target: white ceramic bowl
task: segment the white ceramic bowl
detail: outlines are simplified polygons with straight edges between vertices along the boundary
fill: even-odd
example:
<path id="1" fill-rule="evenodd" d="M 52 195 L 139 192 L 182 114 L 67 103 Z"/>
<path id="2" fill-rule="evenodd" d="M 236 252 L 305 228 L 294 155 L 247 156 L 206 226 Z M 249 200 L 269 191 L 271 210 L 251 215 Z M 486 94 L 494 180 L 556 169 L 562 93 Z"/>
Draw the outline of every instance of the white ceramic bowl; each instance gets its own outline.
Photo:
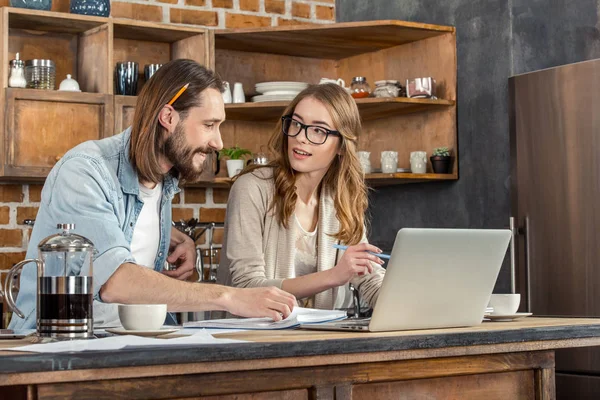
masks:
<path id="1" fill-rule="evenodd" d="M 160 329 L 165 322 L 167 311 L 167 304 L 120 304 L 118 307 L 118 312 L 121 323 L 125 329 L 130 330 L 148 331 Z"/>
<path id="2" fill-rule="evenodd" d="M 512 315 L 516 313 L 519 307 L 520 303 L 520 294 L 492 294 L 490 298 L 489 306 L 494 309 L 492 314 L 497 315 Z"/>

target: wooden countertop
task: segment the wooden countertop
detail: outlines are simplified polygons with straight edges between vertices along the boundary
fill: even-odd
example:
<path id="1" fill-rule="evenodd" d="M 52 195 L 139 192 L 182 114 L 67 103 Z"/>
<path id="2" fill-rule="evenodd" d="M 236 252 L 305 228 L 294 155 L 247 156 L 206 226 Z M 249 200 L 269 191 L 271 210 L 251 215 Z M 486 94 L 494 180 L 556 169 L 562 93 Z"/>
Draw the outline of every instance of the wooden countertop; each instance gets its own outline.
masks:
<path id="1" fill-rule="evenodd" d="M 0 351 L 0 385 L 11 384 L 16 374 L 33 373 L 37 376 L 61 370 L 68 380 L 68 372 L 77 372 L 81 376 L 83 370 L 95 370 L 94 374 L 98 374 L 98 368 L 104 369 L 103 375 L 110 377 L 112 368 L 119 368 L 120 377 L 128 367 L 136 367 L 136 376 L 140 376 L 140 367 L 150 368 L 157 365 L 165 365 L 165 374 L 176 374 L 182 370 L 209 371 L 213 372 L 246 369 L 325 365 L 332 363 L 351 363 L 358 354 L 362 361 L 377 360 L 396 360 L 546 350 L 600 345 L 600 318 L 546 318 L 531 317 L 509 322 L 485 322 L 477 327 L 373 333 L 310 331 L 305 330 L 255 331 L 215 334 L 219 337 L 248 340 L 248 343 L 189 346 L 146 349 L 126 349 L 111 351 L 47 354 Z M 1 340 L 0 349 L 23 345 L 23 340 Z"/>

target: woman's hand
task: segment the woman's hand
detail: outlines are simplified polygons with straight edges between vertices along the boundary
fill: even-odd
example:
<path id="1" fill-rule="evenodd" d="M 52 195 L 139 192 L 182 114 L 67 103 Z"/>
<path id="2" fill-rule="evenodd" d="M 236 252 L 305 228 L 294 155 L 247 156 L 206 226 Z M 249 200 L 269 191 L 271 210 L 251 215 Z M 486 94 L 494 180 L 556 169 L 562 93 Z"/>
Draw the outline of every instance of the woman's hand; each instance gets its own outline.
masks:
<path id="1" fill-rule="evenodd" d="M 368 243 L 360 243 L 360 244 L 348 247 L 347 249 L 336 266 L 330 270 L 333 277 L 333 280 L 336 286 L 340 286 L 345 284 L 358 275 L 362 275 L 373 272 L 373 267 L 370 262 L 374 262 L 380 264 L 380 265 L 384 263 L 382 259 L 367 252 L 380 253 L 383 251 L 382 250 Z"/>

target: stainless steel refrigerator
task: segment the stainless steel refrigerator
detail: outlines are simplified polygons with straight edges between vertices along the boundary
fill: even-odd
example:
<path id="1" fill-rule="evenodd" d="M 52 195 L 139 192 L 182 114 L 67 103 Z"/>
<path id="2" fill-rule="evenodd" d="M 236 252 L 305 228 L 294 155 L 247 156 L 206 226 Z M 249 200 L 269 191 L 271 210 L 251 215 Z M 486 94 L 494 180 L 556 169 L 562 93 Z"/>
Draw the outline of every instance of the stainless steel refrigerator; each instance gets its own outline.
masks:
<path id="1" fill-rule="evenodd" d="M 516 254 L 517 290 L 522 294 L 521 311 L 530 311 L 539 316 L 587 316 L 600 317 L 600 60 L 593 60 L 514 76 L 509 79 L 510 102 L 511 180 L 511 212 L 518 234 L 515 241 Z M 556 359 L 557 399 L 600 399 L 600 347 L 558 351 Z"/>

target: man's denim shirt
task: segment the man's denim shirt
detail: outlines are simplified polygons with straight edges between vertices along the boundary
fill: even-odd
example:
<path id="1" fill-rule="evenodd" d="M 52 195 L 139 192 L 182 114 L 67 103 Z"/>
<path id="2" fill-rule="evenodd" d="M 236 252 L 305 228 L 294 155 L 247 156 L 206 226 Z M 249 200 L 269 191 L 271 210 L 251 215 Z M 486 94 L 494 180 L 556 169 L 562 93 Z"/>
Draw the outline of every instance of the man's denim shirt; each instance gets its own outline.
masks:
<path id="1" fill-rule="evenodd" d="M 129 153 L 131 128 L 122 133 L 106 139 L 82 143 L 66 153 L 50 172 L 42 191 L 41 203 L 28 246 L 27 259 L 39 258 L 37 245 L 45 238 L 59 232 L 56 227 L 58 223 L 71 223 L 76 225 L 73 232 L 82 235 L 92 241 L 95 247 L 95 254 L 93 258 L 94 318 L 97 324 L 97 312 L 104 306 L 98 294 L 101 287 L 122 263 L 135 262 L 131 252 L 130 245 L 135 225 L 144 203 L 140 200 L 138 177 L 129 160 Z M 37 267 L 33 262 L 24 267 L 20 280 L 20 288 L 16 303 L 24 315 L 24 320 L 13 314 L 9 327 L 13 329 L 36 328 Z M 153 270 L 161 271 L 168 253 L 171 229 L 171 203 L 175 193 L 179 192 L 178 181 L 170 175 L 164 178 L 160 208 L 160 242 Z"/>

